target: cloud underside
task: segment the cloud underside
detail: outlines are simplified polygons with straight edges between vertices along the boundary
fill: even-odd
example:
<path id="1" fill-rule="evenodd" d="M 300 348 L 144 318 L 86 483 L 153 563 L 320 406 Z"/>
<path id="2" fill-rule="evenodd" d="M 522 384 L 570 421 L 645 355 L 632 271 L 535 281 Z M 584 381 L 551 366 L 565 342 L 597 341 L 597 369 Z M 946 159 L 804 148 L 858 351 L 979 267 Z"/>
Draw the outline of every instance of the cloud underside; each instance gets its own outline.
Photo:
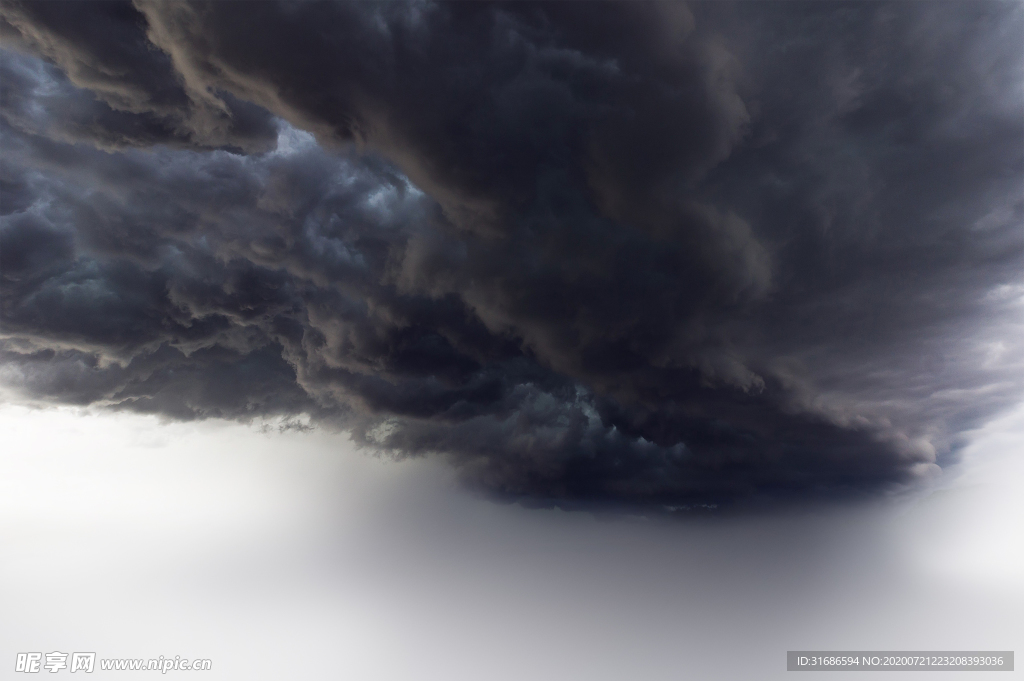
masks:
<path id="1" fill-rule="evenodd" d="M 601 502 L 662 506 L 836 497 L 900 489 L 954 460 L 961 435 L 1020 397 L 1024 125 L 1020 110 L 1022 9 L 1011 3 L 698 4 L 454 3 L 88 3 L 6 3 L 0 23 L 2 126 L 2 380 L 19 398 L 126 409 L 179 419 L 297 417 L 347 430 L 356 442 L 401 456 L 431 454 L 449 458 L 469 483 L 508 498 L 548 503 Z"/>

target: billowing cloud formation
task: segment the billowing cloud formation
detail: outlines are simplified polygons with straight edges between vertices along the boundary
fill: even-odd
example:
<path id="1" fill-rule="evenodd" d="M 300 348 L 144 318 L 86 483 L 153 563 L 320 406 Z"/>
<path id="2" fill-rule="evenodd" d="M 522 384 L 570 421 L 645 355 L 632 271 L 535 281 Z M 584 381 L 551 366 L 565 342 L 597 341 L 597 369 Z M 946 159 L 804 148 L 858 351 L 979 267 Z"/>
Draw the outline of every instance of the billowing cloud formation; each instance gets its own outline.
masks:
<path id="1" fill-rule="evenodd" d="M 25 396 L 192 418 L 306 414 L 349 430 L 358 442 L 402 454 L 443 453 L 474 483 L 499 494 L 550 501 L 608 501 L 671 506 L 856 493 L 905 485 L 955 456 L 958 435 L 1021 396 L 1020 330 L 1024 151 L 1022 9 L 1013 3 L 875 4 L 483 3 L 139 3 L 5 4 L 2 76 L 3 378 Z"/>

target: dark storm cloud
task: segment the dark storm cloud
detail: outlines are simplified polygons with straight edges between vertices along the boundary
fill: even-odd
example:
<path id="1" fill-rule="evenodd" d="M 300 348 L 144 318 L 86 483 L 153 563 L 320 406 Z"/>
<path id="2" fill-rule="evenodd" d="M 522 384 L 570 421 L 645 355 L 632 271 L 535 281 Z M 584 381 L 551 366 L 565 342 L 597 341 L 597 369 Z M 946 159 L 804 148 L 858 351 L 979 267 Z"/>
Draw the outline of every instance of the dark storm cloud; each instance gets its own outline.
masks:
<path id="1" fill-rule="evenodd" d="M 167 54 L 155 48 L 146 36 L 146 20 L 128 2 L 30 2 L 5 4 L 0 22 L 0 35 L 23 51 L 44 58 L 46 62 L 8 57 L 3 70 L 5 116 L 9 123 L 67 141 L 90 141 L 105 148 L 142 147 L 160 144 L 235 148 L 250 151 L 266 150 L 273 145 L 274 127 L 267 111 L 222 93 L 194 92 L 184 87 Z M 33 107 L 25 107 L 30 91 Z"/>
<path id="2" fill-rule="evenodd" d="M 476 485 L 513 497 L 674 505 L 892 489 L 952 460 L 959 435 L 1020 396 L 1021 348 L 1005 330 L 1020 317 L 1022 238 L 1021 9 L 1014 4 L 710 4 L 152 3 L 5 4 L 3 75 L 3 294 L 4 380 L 30 397 L 132 409 L 184 418 L 310 414 L 348 429 L 358 442 L 402 454 L 443 453 Z"/>

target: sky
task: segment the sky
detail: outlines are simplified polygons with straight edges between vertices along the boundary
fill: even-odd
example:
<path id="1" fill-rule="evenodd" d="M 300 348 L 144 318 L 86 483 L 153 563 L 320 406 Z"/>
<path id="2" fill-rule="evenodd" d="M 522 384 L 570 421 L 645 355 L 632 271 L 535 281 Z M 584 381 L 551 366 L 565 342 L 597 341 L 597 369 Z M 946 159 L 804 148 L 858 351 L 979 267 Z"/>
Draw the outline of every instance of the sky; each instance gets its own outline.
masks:
<path id="1" fill-rule="evenodd" d="M 27 648 L 92 645 L 109 657 L 210 656 L 217 678 L 278 678 L 290 668 L 316 679 L 357 672 L 360 678 L 773 678 L 786 649 L 1013 649 L 1024 590 L 1020 506 L 1024 392 L 1024 7 L 1018 2 L 290 2 L 85 2 L 3 2 L 0 10 L 0 417 L 11 445 L 4 454 L 5 638 Z"/>
<path id="2" fill-rule="evenodd" d="M 11 666 L 17 652 L 95 652 L 100 659 L 180 657 L 213 661 L 204 679 L 518 680 L 618 679 L 828 679 L 836 673 L 786 673 L 786 650 L 1015 650 L 1019 656 L 1024 600 L 1024 541 L 1019 530 L 1024 504 L 1021 488 L 1024 409 L 1007 415 L 976 434 L 964 458 L 973 465 L 946 488 L 897 502 L 694 519 L 619 516 L 502 504 L 466 491 L 451 468 L 432 458 L 402 461 L 366 456 L 332 434 L 215 421 L 162 423 L 156 417 L 7 406 L 0 413 L 7 446 L 0 462 L 0 527 L 4 556 L 0 569 L 0 653 Z M 1013 673 L 947 672 L 952 679 L 1020 678 L 1019 661 Z M 146 674 L 96 670 L 96 679 L 141 678 Z M 869 673 L 870 678 L 902 680 L 906 673 Z"/>

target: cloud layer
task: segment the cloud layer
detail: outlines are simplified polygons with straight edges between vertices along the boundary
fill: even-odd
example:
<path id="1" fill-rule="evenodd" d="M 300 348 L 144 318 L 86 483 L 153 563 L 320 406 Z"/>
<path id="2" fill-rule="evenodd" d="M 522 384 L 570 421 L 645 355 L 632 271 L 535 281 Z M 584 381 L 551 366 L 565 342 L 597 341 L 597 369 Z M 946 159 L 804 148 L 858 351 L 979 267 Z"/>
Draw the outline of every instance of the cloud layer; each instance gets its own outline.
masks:
<path id="1" fill-rule="evenodd" d="M 471 482 L 500 495 L 545 503 L 604 502 L 666 506 L 844 495 L 898 488 L 954 459 L 959 435 L 1020 397 L 1024 135 L 1020 7 L 1009 3 L 883 4 L 477 3 L 205 3 L 4 4 L 2 30 L 2 343 L 4 383 L 28 398 L 159 413 L 175 418 L 299 416 L 345 428 L 359 442 L 401 455 L 442 454 Z"/>

